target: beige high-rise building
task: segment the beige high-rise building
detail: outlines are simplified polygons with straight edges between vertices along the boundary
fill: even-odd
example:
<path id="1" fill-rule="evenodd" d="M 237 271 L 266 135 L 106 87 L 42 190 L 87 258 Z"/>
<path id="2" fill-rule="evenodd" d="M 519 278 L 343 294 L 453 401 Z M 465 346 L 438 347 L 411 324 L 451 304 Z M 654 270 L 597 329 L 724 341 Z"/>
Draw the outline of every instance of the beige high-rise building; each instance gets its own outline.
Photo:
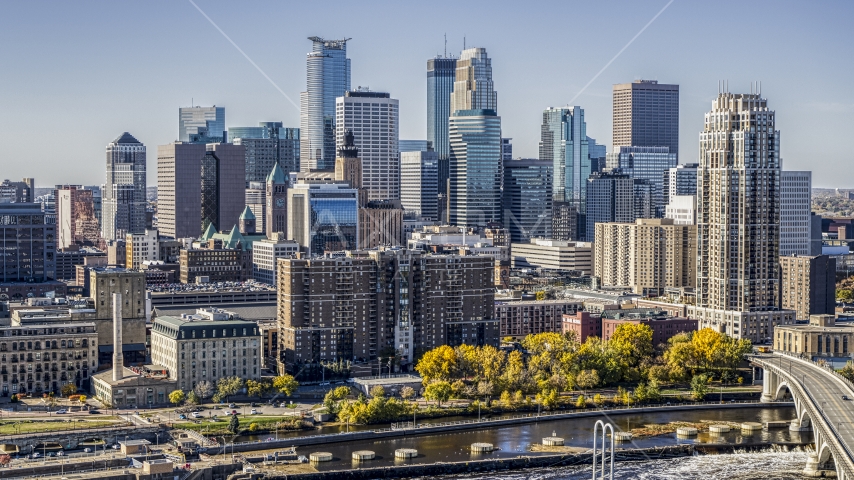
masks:
<path id="1" fill-rule="evenodd" d="M 755 93 L 737 94 L 726 92 L 719 94 L 713 103 L 712 110 L 705 115 L 705 126 L 700 135 L 699 165 L 697 182 L 698 202 L 697 207 L 698 253 L 696 306 L 689 309 L 688 316 L 700 320 L 699 328 L 709 327 L 737 338 L 745 338 L 758 342 L 770 340 L 776 325 L 794 321 L 795 311 L 779 310 L 780 276 L 779 250 L 780 234 L 780 187 L 781 169 L 779 132 L 775 128 L 775 112 L 769 110 L 766 99 Z"/>
<path id="2" fill-rule="evenodd" d="M 795 310 L 799 320 L 809 319 L 811 315 L 835 314 L 836 298 L 836 258 L 827 255 L 813 256 L 802 256 L 791 255 L 780 257 L 781 277 L 781 308 Z"/>
<path id="3" fill-rule="evenodd" d="M 622 286 L 632 288 L 634 292 L 646 296 L 661 296 L 666 288 L 694 287 L 696 276 L 696 261 L 697 233 L 695 225 L 676 225 L 672 219 L 639 219 L 634 223 L 597 223 L 595 227 L 596 231 L 596 240 L 593 251 L 594 275 L 599 277 L 603 286 Z"/>

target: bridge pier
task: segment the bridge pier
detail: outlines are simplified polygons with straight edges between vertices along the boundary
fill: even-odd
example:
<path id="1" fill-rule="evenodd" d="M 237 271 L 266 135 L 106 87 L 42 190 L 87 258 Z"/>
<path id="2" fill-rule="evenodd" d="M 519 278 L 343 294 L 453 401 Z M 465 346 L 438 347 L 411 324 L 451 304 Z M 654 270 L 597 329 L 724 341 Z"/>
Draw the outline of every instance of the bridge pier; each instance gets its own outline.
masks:
<path id="1" fill-rule="evenodd" d="M 813 453 L 808 456 L 806 465 L 803 471 L 803 474 L 808 477 L 817 478 L 836 478 L 837 474 L 835 466 L 831 460 L 820 462 L 818 455 Z"/>
<path id="2" fill-rule="evenodd" d="M 777 395 L 779 383 L 779 376 L 771 370 L 764 370 L 762 377 L 763 390 L 760 401 L 764 403 L 769 403 L 774 401 L 777 399 Z"/>
<path id="3" fill-rule="evenodd" d="M 789 426 L 789 430 L 792 431 L 798 432 L 811 431 L 812 429 L 808 417 L 802 420 L 794 419 Z"/>

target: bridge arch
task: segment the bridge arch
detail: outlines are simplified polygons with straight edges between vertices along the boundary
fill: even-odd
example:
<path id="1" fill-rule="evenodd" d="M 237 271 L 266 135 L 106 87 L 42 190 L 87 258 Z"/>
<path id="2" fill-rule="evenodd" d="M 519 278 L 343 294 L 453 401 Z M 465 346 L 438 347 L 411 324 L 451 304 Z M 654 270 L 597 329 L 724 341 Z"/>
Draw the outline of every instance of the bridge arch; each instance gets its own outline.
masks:
<path id="1" fill-rule="evenodd" d="M 798 403 L 796 397 L 793 390 L 789 385 L 787 381 L 783 379 L 780 379 L 774 396 L 774 400 L 778 400 L 782 399 L 786 392 L 787 391 L 792 398 L 795 399 L 796 407 Z M 797 409 L 800 410 L 800 408 Z"/>

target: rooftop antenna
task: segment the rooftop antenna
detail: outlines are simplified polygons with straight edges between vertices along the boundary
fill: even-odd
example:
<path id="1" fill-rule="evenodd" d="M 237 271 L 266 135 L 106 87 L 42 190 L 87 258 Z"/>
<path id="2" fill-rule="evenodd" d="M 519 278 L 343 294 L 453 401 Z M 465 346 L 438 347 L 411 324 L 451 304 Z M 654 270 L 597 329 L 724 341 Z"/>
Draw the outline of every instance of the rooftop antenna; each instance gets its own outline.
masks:
<path id="1" fill-rule="evenodd" d="M 466 38 L 464 34 L 464 51 L 466 48 Z"/>
<path id="2" fill-rule="evenodd" d="M 761 96 L 761 81 L 758 81 L 758 95 Z"/>
<path id="3" fill-rule="evenodd" d="M 444 37 L 444 58 L 448 58 L 447 55 L 447 35 L 445 32 Z"/>

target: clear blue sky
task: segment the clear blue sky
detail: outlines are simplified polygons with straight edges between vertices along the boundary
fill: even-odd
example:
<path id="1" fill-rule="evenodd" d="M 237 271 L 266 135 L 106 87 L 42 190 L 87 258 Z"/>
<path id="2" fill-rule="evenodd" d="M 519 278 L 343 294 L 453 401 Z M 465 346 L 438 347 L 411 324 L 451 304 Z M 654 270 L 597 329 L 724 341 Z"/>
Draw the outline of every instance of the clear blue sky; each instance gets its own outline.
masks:
<path id="1" fill-rule="evenodd" d="M 37 187 L 63 183 L 101 184 L 104 180 L 104 147 L 126 130 L 148 146 L 148 184 L 156 185 L 156 147 L 177 138 L 177 108 L 191 104 L 226 106 L 228 126 L 253 126 L 259 121 L 279 121 L 298 127 L 299 110 L 286 99 L 187 1 L 4 2 L 0 23 L 0 178 L 36 177 Z M 492 59 L 504 136 L 513 137 L 514 156 L 536 157 L 543 108 L 566 105 L 668 1 L 491 1 L 285 2 L 194 0 L 295 103 L 305 86 L 305 54 L 311 48 L 306 36 L 353 37 L 347 48 L 352 62 L 352 84 L 389 92 L 400 101 L 402 139 L 426 138 L 426 60 L 443 50 L 443 33 L 448 33 L 448 51 L 458 54 L 464 44 L 485 47 Z M 728 1 L 675 0 L 573 103 L 585 108 L 589 136 L 611 147 L 611 85 L 643 78 L 681 85 L 680 161 L 696 161 L 699 132 L 721 79 L 728 79 L 731 92 L 748 92 L 751 81 L 762 80 L 762 93 L 777 113 L 785 169 L 813 169 L 813 186 L 854 188 L 846 170 L 853 157 L 848 140 L 854 125 L 854 89 L 845 87 L 853 79 L 854 2 Z"/>

